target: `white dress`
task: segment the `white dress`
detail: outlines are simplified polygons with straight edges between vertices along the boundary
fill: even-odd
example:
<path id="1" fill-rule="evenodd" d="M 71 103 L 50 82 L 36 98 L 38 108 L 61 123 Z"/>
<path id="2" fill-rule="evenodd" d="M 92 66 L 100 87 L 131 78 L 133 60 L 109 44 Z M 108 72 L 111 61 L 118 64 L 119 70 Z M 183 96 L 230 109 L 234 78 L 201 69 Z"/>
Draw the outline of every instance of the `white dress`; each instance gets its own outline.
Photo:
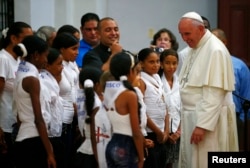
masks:
<path id="1" fill-rule="evenodd" d="M 182 134 L 180 152 L 179 167 L 186 168 L 207 168 L 208 151 L 238 151 L 238 143 L 234 105 L 232 99 L 232 92 L 234 89 L 234 75 L 230 55 L 222 42 L 215 37 L 211 32 L 207 31 L 200 41 L 197 47 L 191 50 L 190 53 L 185 60 L 179 77 L 181 86 L 181 98 L 182 102 L 181 121 L 181 130 Z M 190 144 L 190 138 L 195 127 L 200 127 L 207 130 L 204 139 L 198 145 Z"/>

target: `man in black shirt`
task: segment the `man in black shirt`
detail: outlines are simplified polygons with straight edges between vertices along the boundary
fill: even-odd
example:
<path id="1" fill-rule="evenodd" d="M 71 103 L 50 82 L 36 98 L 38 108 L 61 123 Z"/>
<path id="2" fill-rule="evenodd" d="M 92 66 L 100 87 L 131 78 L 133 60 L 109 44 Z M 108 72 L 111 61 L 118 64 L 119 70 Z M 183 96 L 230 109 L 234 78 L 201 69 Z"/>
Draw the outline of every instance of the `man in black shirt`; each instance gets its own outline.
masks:
<path id="1" fill-rule="evenodd" d="M 100 44 L 92 50 L 86 53 L 86 54 L 83 61 L 83 68 L 87 66 L 90 66 L 99 68 L 103 70 L 104 71 L 109 69 L 109 63 L 111 59 L 112 56 L 117 53 L 122 51 L 122 47 L 119 43 L 120 34 L 118 25 L 114 19 L 107 17 L 102 19 L 101 19 L 99 23 L 98 24 L 98 31 L 97 31 L 100 37 Z"/>

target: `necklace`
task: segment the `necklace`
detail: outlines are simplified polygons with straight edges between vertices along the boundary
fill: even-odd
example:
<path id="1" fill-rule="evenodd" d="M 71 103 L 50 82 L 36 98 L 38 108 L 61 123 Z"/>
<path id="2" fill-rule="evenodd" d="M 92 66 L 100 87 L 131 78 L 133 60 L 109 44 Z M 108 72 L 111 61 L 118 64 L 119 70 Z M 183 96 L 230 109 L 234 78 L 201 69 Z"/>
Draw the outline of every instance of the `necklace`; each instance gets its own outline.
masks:
<path id="1" fill-rule="evenodd" d="M 188 62 L 186 63 L 184 68 L 185 68 L 183 73 L 181 74 L 183 74 L 181 78 L 180 83 L 181 88 L 182 88 L 188 83 L 189 75 L 192 69 L 193 65 L 196 60 L 197 57 L 200 56 L 200 51 L 202 51 L 202 49 L 206 46 L 207 46 L 206 44 L 209 40 L 210 36 L 211 38 L 211 34 L 208 30 L 207 33 L 203 36 L 199 42 L 199 45 L 198 43 L 197 48 L 193 49 L 192 49 L 189 51 L 187 60 Z M 198 65 L 196 66 L 198 69 L 197 69 L 199 72 L 199 68 Z M 207 57 L 207 55 L 203 55 L 206 57 Z"/>
<path id="2" fill-rule="evenodd" d="M 198 51 L 193 49 L 189 52 L 191 52 L 188 58 L 187 57 L 188 61 L 185 67 L 185 69 L 183 74 L 184 74 L 180 81 L 181 88 L 183 88 L 188 81 L 189 75 L 195 61 L 197 57 L 200 50 L 200 48 Z"/>

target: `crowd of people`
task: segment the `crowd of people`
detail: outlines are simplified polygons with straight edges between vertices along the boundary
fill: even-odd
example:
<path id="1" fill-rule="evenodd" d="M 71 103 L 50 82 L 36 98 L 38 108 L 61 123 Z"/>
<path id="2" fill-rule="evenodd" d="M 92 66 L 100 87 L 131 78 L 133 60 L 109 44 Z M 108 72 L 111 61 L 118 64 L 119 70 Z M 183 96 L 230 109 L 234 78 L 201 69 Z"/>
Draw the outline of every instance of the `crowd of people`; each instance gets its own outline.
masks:
<path id="1" fill-rule="evenodd" d="M 250 100 L 250 72 L 245 63 L 236 57 L 231 56 L 226 46 L 226 36 L 222 29 L 210 29 L 209 20 L 195 12 L 187 12 L 179 20 L 178 29 L 183 40 L 187 43 L 187 47 L 180 51 L 176 37 L 168 28 L 163 28 L 156 32 L 151 42 L 136 53 L 130 52 L 119 43 L 120 35 L 119 27 L 115 19 L 108 17 L 100 18 L 96 13 L 87 13 L 82 16 L 80 28 L 65 24 L 57 30 L 51 26 L 42 26 L 35 32 L 29 24 L 22 22 L 15 22 L 9 27 L 2 31 L 0 58 L 0 166 L 4 168 L 98 168 L 113 168 L 117 167 L 142 168 L 172 168 L 178 166 L 184 168 L 205 168 L 208 164 L 208 152 L 215 151 L 240 151 L 238 142 L 243 135 L 244 113 L 242 109 L 240 97 Z"/>

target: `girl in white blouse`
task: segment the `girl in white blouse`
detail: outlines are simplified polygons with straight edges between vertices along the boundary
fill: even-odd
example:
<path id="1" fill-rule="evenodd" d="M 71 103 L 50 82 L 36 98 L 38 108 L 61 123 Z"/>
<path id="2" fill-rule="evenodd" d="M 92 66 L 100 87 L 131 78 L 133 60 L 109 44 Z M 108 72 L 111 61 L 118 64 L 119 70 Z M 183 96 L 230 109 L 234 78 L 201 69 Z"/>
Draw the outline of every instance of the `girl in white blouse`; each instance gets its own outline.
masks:
<path id="1" fill-rule="evenodd" d="M 172 168 L 172 164 L 178 162 L 179 157 L 180 135 L 181 134 L 180 127 L 180 115 L 181 103 L 178 77 L 175 73 L 178 65 L 178 55 L 176 51 L 172 49 L 168 49 L 163 51 L 160 55 L 161 69 L 159 72 L 163 84 L 163 88 L 165 96 L 164 96 L 167 107 L 167 109 L 169 116 L 169 137 L 167 143 L 166 141 L 167 153 L 167 158 L 166 162 L 167 164 L 167 168 Z"/>
<path id="2" fill-rule="evenodd" d="M 52 144 L 57 164 L 57 168 L 63 168 L 64 162 L 63 162 L 64 145 L 61 139 L 62 129 L 63 107 L 62 100 L 59 94 L 60 89 L 58 83 L 60 82 L 61 78 L 61 73 L 63 68 L 62 63 L 63 58 L 58 50 L 50 47 L 49 52 L 47 59 L 48 61 L 45 69 L 40 70 L 40 80 L 42 87 L 42 92 L 46 93 L 46 96 L 43 102 L 42 107 L 42 111 L 44 119 L 47 125 L 47 129 L 49 138 Z"/>
<path id="3" fill-rule="evenodd" d="M 66 167 L 70 167 L 70 163 L 74 153 L 74 149 L 73 144 L 74 137 L 73 132 L 76 128 L 72 124 L 74 117 L 77 117 L 76 102 L 77 95 L 76 95 L 78 88 L 79 90 L 79 85 L 78 81 L 79 71 L 77 67 L 73 66 L 72 62 L 74 62 L 78 53 L 79 42 L 77 38 L 71 34 L 67 33 L 59 33 L 55 38 L 53 42 L 52 47 L 58 49 L 60 52 L 63 58 L 63 62 L 62 63 L 64 68 L 63 69 L 61 79 L 59 83 L 60 91 L 59 93 L 63 100 L 63 106 L 64 110 L 63 113 L 63 122 L 62 139 L 65 145 L 65 163 Z"/>

